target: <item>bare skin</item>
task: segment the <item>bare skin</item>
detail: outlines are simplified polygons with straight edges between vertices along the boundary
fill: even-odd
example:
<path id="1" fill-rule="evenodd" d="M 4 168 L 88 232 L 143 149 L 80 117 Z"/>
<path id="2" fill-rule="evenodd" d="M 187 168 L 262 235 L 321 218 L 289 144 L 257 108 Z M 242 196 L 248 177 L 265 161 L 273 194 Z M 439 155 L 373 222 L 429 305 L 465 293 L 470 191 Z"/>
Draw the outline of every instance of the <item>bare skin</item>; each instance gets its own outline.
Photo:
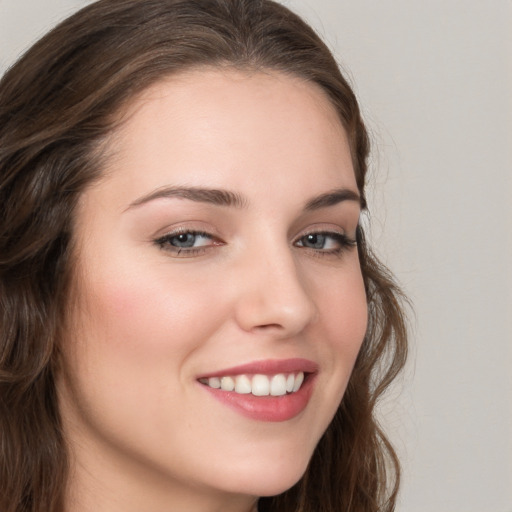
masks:
<path id="1" fill-rule="evenodd" d="M 354 239 L 360 211 L 354 173 L 345 132 L 328 100 L 320 90 L 295 78 L 268 72 L 255 74 L 202 69 L 175 76 L 150 88 L 131 105 L 124 124 L 109 142 L 112 155 L 104 178 L 84 193 L 78 209 L 75 236 L 77 243 L 76 292 L 79 305 L 63 349 L 64 369 L 57 382 L 65 432 L 72 454 L 72 472 L 66 500 L 67 512 L 183 512 L 255 512 L 258 496 L 279 494 L 293 485 L 302 475 L 314 449 L 340 403 L 367 326 L 366 298 Z M 202 378 L 244 364 L 305 360 L 316 366 L 308 385 L 312 388 L 303 408 L 284 419 L 274 415 L 250 417 L 216 398 Z M 288 394 L 278 403 L 291 403 Z"/>

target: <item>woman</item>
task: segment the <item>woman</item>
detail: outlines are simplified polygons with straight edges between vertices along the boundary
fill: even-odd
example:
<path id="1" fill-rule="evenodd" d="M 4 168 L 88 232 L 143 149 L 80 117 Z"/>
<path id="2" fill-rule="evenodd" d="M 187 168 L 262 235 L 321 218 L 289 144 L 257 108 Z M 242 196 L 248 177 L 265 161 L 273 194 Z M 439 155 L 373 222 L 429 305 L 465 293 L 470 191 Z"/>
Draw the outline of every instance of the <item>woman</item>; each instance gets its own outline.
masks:
<path id="1" fill-rule="evenodd" d="M 2 438 L 0 509 L 11 512 L 109 510 L 184 511 L 393 511 L 400 477 L 397 458 L 374 418 L 375 402 L 405 363 L 406 338 L 398 288 L 367 247 L 358 218 L 367 205 L 364 194 L 368 140 L 355 97 L 326 47 L 305 23 L 282 6 L 267 0 L 100 0 L 68 19 L 40 41 L 6 74 L 0 84 L 1 268 L 0 430 Z"/>

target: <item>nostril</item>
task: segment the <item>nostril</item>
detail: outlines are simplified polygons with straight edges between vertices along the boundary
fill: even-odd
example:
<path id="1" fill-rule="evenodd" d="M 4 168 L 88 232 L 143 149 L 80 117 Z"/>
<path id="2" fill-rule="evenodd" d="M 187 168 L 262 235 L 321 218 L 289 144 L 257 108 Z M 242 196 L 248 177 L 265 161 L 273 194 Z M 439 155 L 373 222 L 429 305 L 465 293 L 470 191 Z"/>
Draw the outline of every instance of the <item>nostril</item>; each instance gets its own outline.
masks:
<path id="1" fill-rule="evenodd" d="M 271 323 L 273 324 L 269 324 L 259 325 L 255 326 L 254 329 L 259 330 L 271 330 L 275 329 L 276 330 L 281 330 L 285 328 L 281 325 L 276 323 Z"/>
<path id="2" fill-rule="evenodd" d="M 268 258 L 262 263 L 261 259 L 248 261 L 240 270 L 245 272 L 244 276 L 238 275 L 236 290 L 235 315 L 239 325 L 245 332 L 274 333 L 282 338 L 292 337 L 301 331 L 316 318 L 316 305 L 306 287 L 302 276 L 287 248 L 287 253 L 274 254 L 272 259 Z"/>

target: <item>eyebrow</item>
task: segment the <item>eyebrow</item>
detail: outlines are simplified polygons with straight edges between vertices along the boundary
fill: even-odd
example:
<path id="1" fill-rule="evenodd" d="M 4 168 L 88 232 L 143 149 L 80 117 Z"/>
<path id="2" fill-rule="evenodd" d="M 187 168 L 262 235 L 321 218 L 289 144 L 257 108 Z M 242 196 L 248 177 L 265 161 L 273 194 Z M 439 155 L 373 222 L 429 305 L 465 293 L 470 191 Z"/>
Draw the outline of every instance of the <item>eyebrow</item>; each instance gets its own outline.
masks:
<path id="1" fill-rule="evenodd" d="M 218 189 L 198 187 L 163 187 L 152 192 L 132 202 L 125 211 L 132 209 L 157 199 L 164 198 L 181 198 L 197 202 L 212 204 L 218 206 L 245 208 L 248 204 L 248 200 L 243 196 L 235 192 L 223 189 Z M 341 188 L 332 190 L 311 199 L 307 202 L 304 208 L 305 211 L 314 211 L 335 205 L 345 201 L 353 201 L 362 206 L 361 198 L 358 193 L 350 189 Z"/>
<path id="2" fill-rule="evenodd" d="M 129 205 L 128 210 L 144 204 L 156 199 L 163 198 L 182 198 L 197 202 L 207 203 L 219 206 L 224 206 L 242 208 L 247 205 L 247 201 L 239 194 L 227 190 L 196 187 L 164 187 L 153 192 L 138 199 Z"/>
<path id="3" fill-rule="evenodd" d="M 356 201 L 362 208 L 362 201 L 360 195 L 351 189 L 343 188 L 335 189 L 320 195 L 310 200 L 306 203 L 305 210 L 308 211 L 313 211 L 332 206 L 345 201 Z"/>

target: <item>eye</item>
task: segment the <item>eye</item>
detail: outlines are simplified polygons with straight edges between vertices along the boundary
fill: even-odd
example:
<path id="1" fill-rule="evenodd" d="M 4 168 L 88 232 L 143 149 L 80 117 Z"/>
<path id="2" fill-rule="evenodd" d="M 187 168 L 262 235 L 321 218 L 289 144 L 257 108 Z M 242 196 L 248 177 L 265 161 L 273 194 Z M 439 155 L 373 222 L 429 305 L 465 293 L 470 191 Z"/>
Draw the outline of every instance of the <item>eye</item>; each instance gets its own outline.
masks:
<path id="1" fill-rule="evenodd" d="M 310 249 L 328 254 L 339 254 L 344 250 L 353 247 L 357 244 L 356 240 L 349 238 L 346 234 L 335 232 L 313 232 L 300 237 L 295 244 L 296 246 Z"/>
<path id="2" fill-rule="evenodd" d="M 168 236 L 166 241 L 171 245 L 178 248 L 188 248 L 204 246 L 209 244 L 211 237 L 205 233 L 191 232 L 187 232 L 185 233 L 180 233 L 172 236 Z"/>
<path id="3" fill-rule="evenodd" d="M 221 244 L 211 234 L 204 232 L 189 230 L 181 230 L 169 233 L 155 240 L 155 243 L 163 249 L 176 255 L 187 256 L 191 256 L 196 255 L 208 249 L 208 247 Z"/>

